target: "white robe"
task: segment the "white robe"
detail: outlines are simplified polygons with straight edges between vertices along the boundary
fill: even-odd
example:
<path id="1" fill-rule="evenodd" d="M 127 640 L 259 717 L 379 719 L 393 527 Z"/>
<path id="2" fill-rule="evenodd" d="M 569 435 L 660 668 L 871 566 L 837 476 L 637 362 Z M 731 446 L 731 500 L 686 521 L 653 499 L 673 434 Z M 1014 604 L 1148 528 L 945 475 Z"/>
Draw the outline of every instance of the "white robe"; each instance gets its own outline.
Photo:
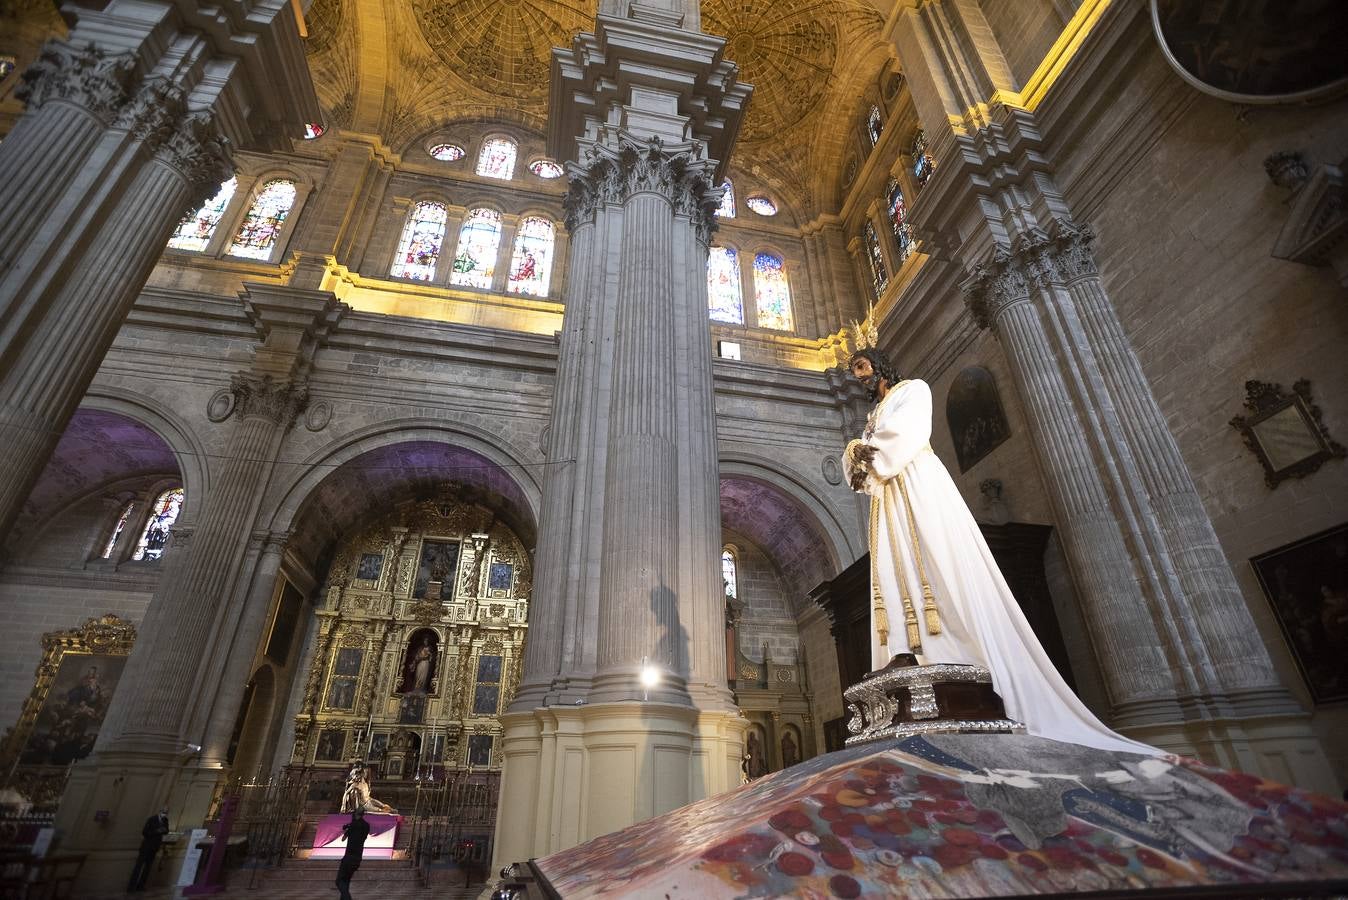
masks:
<path id="1" fill-rule="evenodd" d="M 872 668 L 879 670 L 897 653 L 910 652 L 898 578 L 905 577 L 920 632 L 920 663 L 968 663 L 987 668 L 1010 717 L 1023 723 L 1032 735 L 1114 751 L 1159 754 L 1159 749 L 1121 737 L 1101 723 L 1067 686 L 1044 651 L 1006 583 L 974 519 L 947 470 L 930 449 L 932 403 L 930 387 L 918 379 L 894 385 L 874 411 L 861 442 L 875 448 L 863 491 L 881 499 L 876 534 L 872 536 L 873 572 L 879 583 L 890 631 L 884 647 L 872 622 Z M 904 495 L 905 489 L 916 531 L 923 565 L 939 613 L 941 632 L 929 634 L 923 615 L 923 594 Z"/>

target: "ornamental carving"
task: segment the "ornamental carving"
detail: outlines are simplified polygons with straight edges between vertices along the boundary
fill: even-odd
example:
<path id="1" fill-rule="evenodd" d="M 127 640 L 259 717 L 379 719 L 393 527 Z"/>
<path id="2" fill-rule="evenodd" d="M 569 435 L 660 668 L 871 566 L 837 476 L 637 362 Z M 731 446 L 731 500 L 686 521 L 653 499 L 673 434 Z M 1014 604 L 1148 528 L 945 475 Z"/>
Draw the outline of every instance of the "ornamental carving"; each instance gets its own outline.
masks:
<path id="1" fill-rule="evenodd" d="M 186 111 L 187 92 L 179 85 L 165 78 L 158 78 L 141 87 L 119 113 L 116 125 L 127 130 L 152 153 L 171 137 Z"/>
<path id="2" fill-rule="evenodd" d="M 624 138 L 616 150 L 602 145 L 591 146 L 585 153 L 586 165 L 582 170 L 572 172 L 568 193 L 564 201 L 567 228 L 571 231 L 593 220 L 600 206 L 608 203 L 621 204 L 637 193 L 658 193 L 669 201 L 675 214 L 689 217 L 703 243 L 709 242 L 717 224 L 715 213 L 721 199 L 721 189 L 711 184 L 711 163 L 705 159 L 703 146 L 694 142 L 688 150 L 666 151 L 659 138 L 652 138 L 642 145 Z"/>
<path id="3" fill-rule="evenodd" d="M 237 401 L 238 412 L 242 418 L 258 417 L 264 418 L 283 428 L 288 427 L 306 404 L 308 396 L 307 387 L 293 382 L 277 382 L 269 376 L 258 377 L 239 373 L 231 378 L 231 390 Z"/>
<path id="4" fill-rule="evenodd" d="M 195 207 L 232 175 L 234 170 L 231 158 L 229 141 L 219 132 L 213 112 L 199 111 L 186 115 L 163 140 L 156 157 L 181 172 L 190 187 L 195 198 L 190 205 Z"/>
<path id="5" fill-rule="evenodd" d="M 1016 238 L 1010 248 L 998 247 L 988 261 L 975 265 L 961 287 L 966 295 L 966 304 L 980 328 L 990 328 L 1008 308 L 1029 299 L 1032 290 L 1046 288 L 1052 285 L 1067 285 L 1081 278 L 1098 275 L 1091 248 L 1095 236 L 1091 228 L 1057 220 L 1051 234 L 1037 228 Z"/>
<path id="6" fill-rule="evenodd" d="M 65 41 L 51 40 L 43 47 L 38 58 L 24 73 L 15 94 L 32 111 L 53 100 L 62 100 L 80 106 L 93 114 L 106 125 L 111 124 L 118 112 L 128 101 L 130 88 L 134 79 L 135 58 L 133 53 L 111 54 L 94 46 L 78 47 Z"/>

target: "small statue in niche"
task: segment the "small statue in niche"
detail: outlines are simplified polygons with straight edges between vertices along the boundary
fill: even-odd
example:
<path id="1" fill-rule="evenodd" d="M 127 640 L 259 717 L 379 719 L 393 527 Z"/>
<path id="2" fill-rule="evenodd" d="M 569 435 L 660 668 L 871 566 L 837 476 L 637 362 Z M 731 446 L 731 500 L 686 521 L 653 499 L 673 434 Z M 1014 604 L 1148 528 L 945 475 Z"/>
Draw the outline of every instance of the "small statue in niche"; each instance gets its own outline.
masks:
<path id="1" fill-rule="evenodd" d="M 745 765 L 747 777 L 752 780 L 766 775 L 768 771 L 764 754 L 763 742 L 759 739 L 758 731 L 755 729 L 750 731 L 746 740 Z"/>
<path id="2" fill-rule="evenodd" d="M 397 811 L 390 806 L 372 797 L 369 782 L 369 771 L 363 762 L 357 761 L 352 765 L 341 802 L 340 812 L 348 813 L 358 809 L 368 813 L 396 815 Z"/>
<path id="3" fill-rule="evenodd" d="M 799 762 L 799 751 L 797 745 L 791 732 L 788 731 L 782 738 L 781 745 L 783 768 L 793 766 Z"/>
<path id="4" fill-rule="evenodd" d="M 438 641 L 435 633 L 428 629 L 416 631 L 409 641 L 409 645 L 404 657 L 402 681 L 398 689 L 398 693 L 426 694 L 430 692 L 435 673 L 436 654 Z"/>

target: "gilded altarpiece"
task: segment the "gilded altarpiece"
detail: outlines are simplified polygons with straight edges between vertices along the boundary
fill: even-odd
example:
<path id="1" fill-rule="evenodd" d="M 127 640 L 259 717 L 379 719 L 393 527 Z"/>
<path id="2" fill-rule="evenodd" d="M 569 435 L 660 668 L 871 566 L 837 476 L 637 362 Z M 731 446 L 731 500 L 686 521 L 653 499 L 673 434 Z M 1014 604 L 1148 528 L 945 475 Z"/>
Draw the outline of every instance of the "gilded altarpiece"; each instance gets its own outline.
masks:
<path id="1" fill-rule="evenodd" d="M 416 779 L 439 769 L 500 769 L 500 713 L 512 699 L 520 678 L 532 580 L 531 561 L 519 537 L 487 508 L 451 499 L 408 504 L 367 525 L 339 545 L 321 595 L 313 653 L 296 726 L 292 765 L 341 768 L 358 758 L 368 760 L 380 780 Z"/>

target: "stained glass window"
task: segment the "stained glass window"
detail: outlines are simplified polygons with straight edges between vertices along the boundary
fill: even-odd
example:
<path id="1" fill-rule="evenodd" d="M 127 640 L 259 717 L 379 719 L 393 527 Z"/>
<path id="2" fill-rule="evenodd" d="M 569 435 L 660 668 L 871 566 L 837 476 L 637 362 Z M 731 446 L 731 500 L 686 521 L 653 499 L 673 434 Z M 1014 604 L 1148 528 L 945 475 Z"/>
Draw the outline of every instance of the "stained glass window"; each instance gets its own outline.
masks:
<path id="1" fill-rule="evenodd" d="M 736 215 L 736 205 L 734 191 L 732 182 L 727 178 L 721 186 L 724 193 L 720 204 L 716 212 L 717 216 L 725 218 L 734 218 Z"/>
<path id="2" fill-rule="evenodd" d="M 477 162 L 476 175 L 506 180 L 512 179 L 516 156 L 516 145 L 512 140 L 505 138 L 493 138 L 484 142 Z"/>
<path id="3" fill-rule="evenodd" d="M 491 289 L 500 238 L 501 224 L 501 213 L 488 208 L 479 208 L 471 211 L 465 220 L 460 231 L 457 251 L 454 259 L 451 276 L 451 284 L 486 289 Z"/>
<path id="4" fill-rule="evenodd" d="M 554 239 L 554 227 L 549 220 L 539 217 L 526 217 L 520 223 L 513 250 L 507 287 L 508 292 L 542 297 L 548 294 Z"/>
<path id="5" fill-rule="evenodd" d="M 866 256 L 871 274 L 874 293 L 878 300 L 888 285 L 888 275 L 876 232 L 872 224 L 868 221 L 863 231 L 863 237 Z"/>
<path id="6" fill-rule="evenodd" d="M 754 279 L 756 307 L 759 327 L 790 331 L 793 327 L 789 285 L 782 258 L 773 254 L 759 252 L 754 258 Z"/>
<path id="7" fill-rule="evenodd" d="M 228 251 L 229 255 L 257 259 L 268 259 L 273 251 L 284 223 L 296 198 L 296 187 L 293 181 L 278 179 L 267 182 L 257 194 Z"/>
<path id="8" fill-rule="evenodd" d="M 911 231 L 906 216 L 906 208 L 901 187 L 897 179 L 891 178 L 887 188 L 888 213 L 891 225 L 898 247 L 900 265 L 908 256 L 911 249 Z"/>
<path id="9" fill-rule="evenodd" d="M 228 181 L 224 182 L 215 196 L 208 200 L 195 212 L 189 214 L 183 218 L 168 244 L 170 248 L 195 252 L 201 252 L 205 250 L 236 188 L 237 182 L 232 176 Z"/>
<path id="10" fill-rule="evenodd" d="M 157 559 L 162 555 L 171 529 L 179 514 L 184 497 L 183 488 L 175 488 L 161 494 L 154 502 L 149 519 L 132 555 L 132 560 L 148 560 Z"/>
<path id="11" fill-rule="evenodd" d="M 118 540 L 124 529 L 134 508 L 134 504 L 129 503 L 125 506 L 101 555 L 101 559 L 110 559 Z"/>
<path id="12" fill-rule="evenodd" d="M 916 184 L 919 188 L 925 185 L 934 169 L 934 160 L 927 154 L 925 135 L 922 130 L 918 130 L 914 137 L 911 153 L 913 177 Z"/>
<path id="13" fill-rule="evenodd" d="M 541 159 L 533 161 L 529 166 L 530 171 L 542 179 L 554 179 L 563 175 L 564 171 L 563 167 L 554 161 L 545 159 Z"/>
<path id="14" fill-rule="evenodd" d="M 737 566 L 735 556 L 732 550 L 728 547 L 723 550 L 721 557 L 721 570 L 724 587 L 724 593 L 727 598 L 738 598 L 737 579 Z"/>
<path id="15" fill-rule="evenodd" d="M 305 140 L 313 140 L 322 136 L 326 130 L 322 124 L 316 123 L 309 123 L 305 125 Z"/>
<path id="16" fill-rule="evenodd" d="M 434 277 L 436 265 L 440 254 L 447 220 L 447 208 L 442 204 L 423 200 L 414 206 L 406 222 L 391 271 L 391 276 L 427 281 Z"/>
<path id="17" fill-rule="evenodd" d="M 461 159 L 465 156 L 465 151 L 463 147 L 454 144 L 446 143 L 439 143 L 428 148 L 428 154 L 435 159 L 441 161 L 452 162 Z"/>
<path id="18" fill-rule="evenodd" d="M 736 250 L 724 247 L 711 247 L 708 260 L 708 287 L 710 318 L 714 321 L 742 324 L 744 320 L 740 270 Z"/>
<path id="19" fill-rule="evenodd" d="M 758 196 L 750 196 L 746 201 L 746 205 L 752 211 L 761 216 L 774 216 L 778 211 L 776 204 L 769 198 L 760 195 Z"/>
<path id="20" fill-rule="evenodd" d="M 872 146 L 876 145 L 879 141 L 882 131 L 883 125 L 880 111 L 878 106 L 872 105 L 869 112 L 867 122 L 867 130 Z"/>

